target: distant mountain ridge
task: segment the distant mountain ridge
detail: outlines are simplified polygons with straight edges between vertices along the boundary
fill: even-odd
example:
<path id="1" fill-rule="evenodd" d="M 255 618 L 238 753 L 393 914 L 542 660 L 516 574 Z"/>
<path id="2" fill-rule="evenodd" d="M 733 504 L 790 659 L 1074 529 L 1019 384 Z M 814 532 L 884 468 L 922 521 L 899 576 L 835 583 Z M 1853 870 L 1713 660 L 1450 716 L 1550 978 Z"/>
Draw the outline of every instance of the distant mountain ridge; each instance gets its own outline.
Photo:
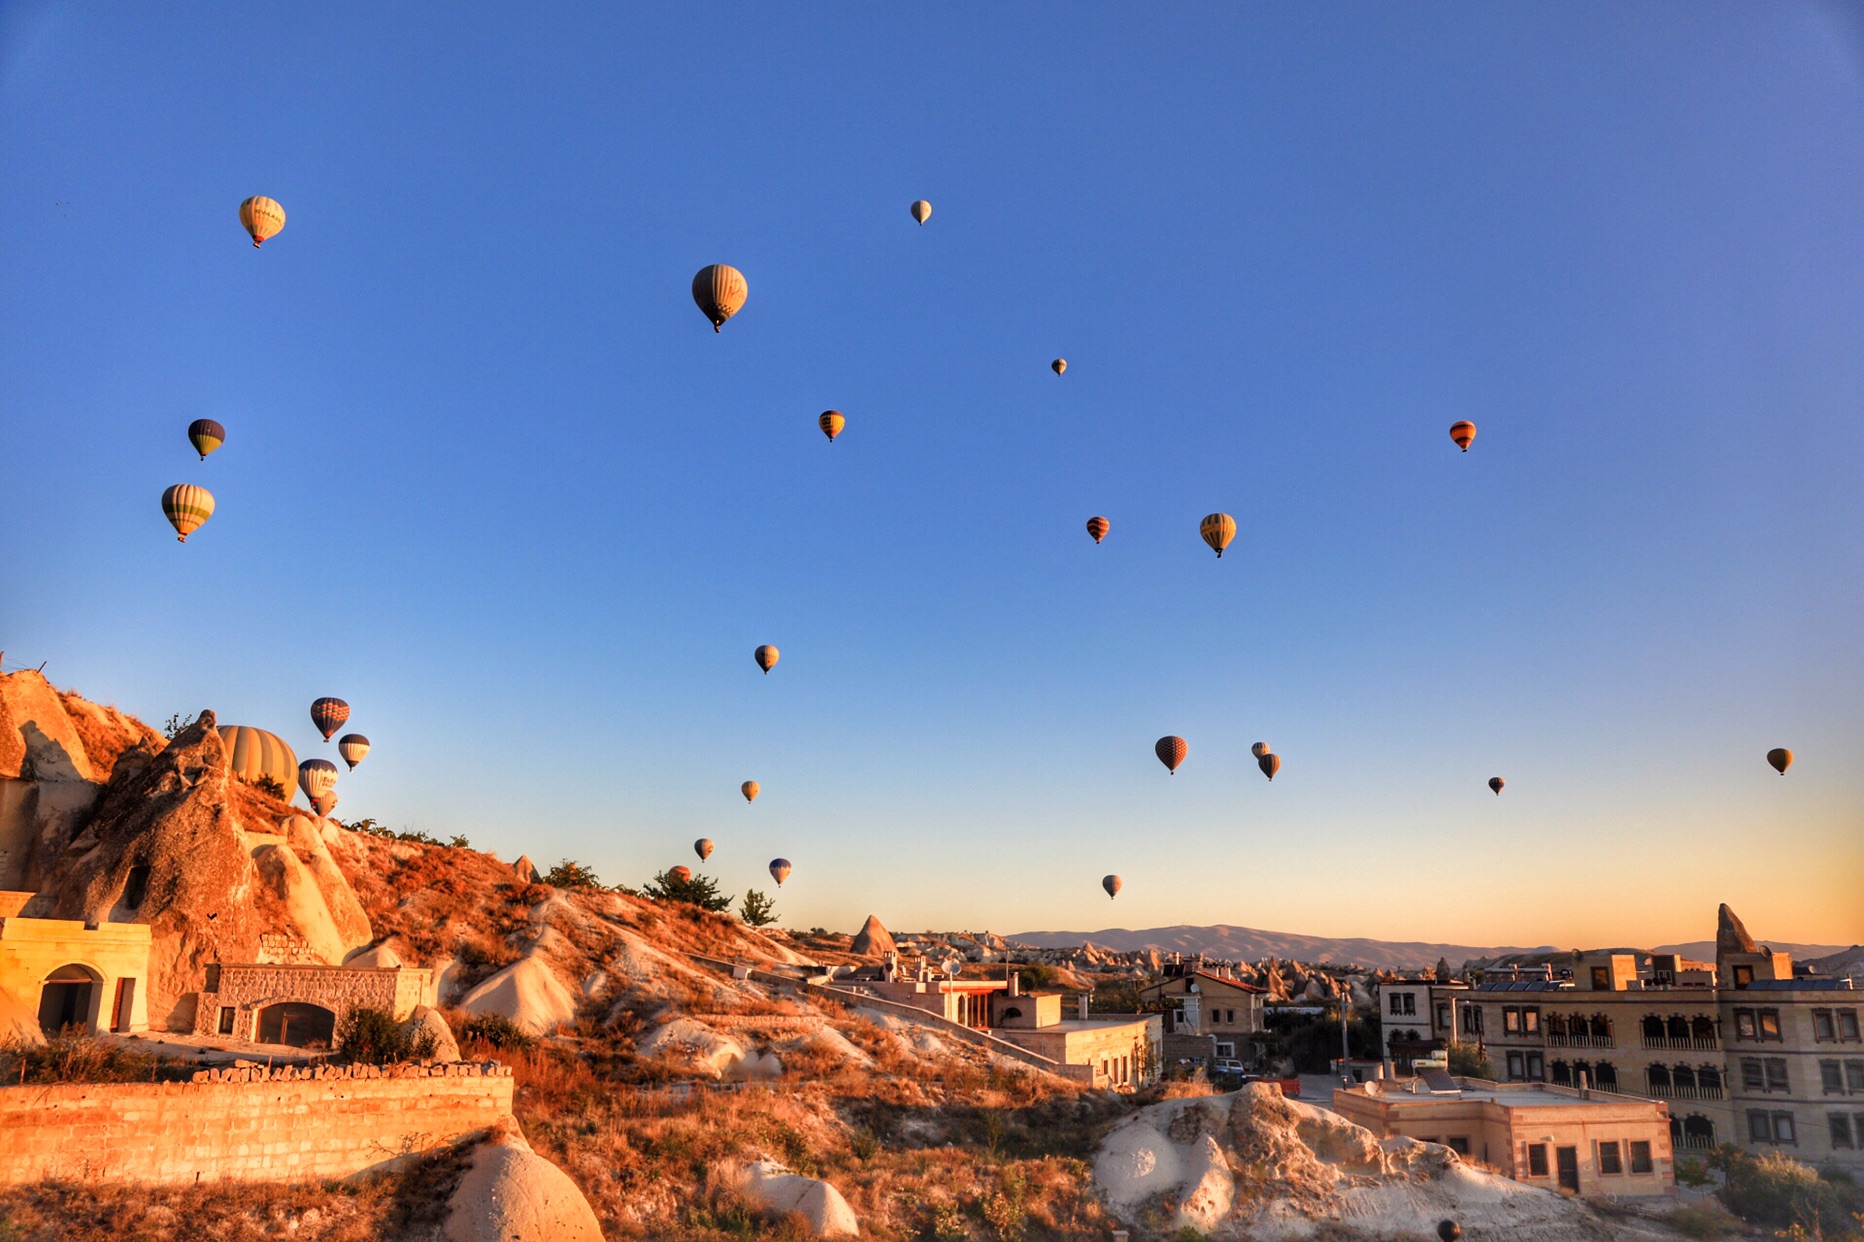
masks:
<path id="1" fill-rule="evenodd" d="M 1774 950 L 1789 953 L 1796 963 L 1813 963 L 1815 959 L 1831 957 L 1845 952 L 1849 946 L 1818 944 L 1805 944 L 1772 940 L 1762 937 L 1756 937 L 1762 944 Z M 1716 944 L 1713 940 L 1698 941 L 1656 946 L 1651 952 L 1676 954 L 1697 960 L 1714 961 Z"/>
<path id="2" fill-rule="evenodd" d="M 1330 962 L 1401 971 L 1423 970 L 1434 967 L 1441 958 L 1455 967 L 1467 960 L 1514 954 L 1555 952 L 1554 946 L 1483 946 L 1420 942 L 1394 942 L 1363 938 L 1334 938 L 1286 933 L 1228 925 L 1178 926 L 1136 930 L 1117 928 L 1092 931 L 1031 931 L 1008 936 L 1009 940 L 1044 948 L 1062 948 L 1088 943 L 1121 952 L 1150 949 L 1250 961 L 1270 956 L 1312 963 Z"/>

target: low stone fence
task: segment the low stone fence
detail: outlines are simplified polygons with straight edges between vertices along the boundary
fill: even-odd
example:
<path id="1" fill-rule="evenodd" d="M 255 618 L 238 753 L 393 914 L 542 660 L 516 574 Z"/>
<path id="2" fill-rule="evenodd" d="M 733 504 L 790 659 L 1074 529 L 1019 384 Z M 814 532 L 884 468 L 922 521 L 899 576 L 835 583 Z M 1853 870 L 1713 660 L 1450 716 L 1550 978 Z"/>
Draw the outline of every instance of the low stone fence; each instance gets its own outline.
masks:
<path id="1" fill-rule="evenodd" d="M 187 1183 L 202 1180 L 277 1180 L 344 1177 L 491 1128 L 512 1113 L 513 1081 L 508 1068 L 494 1063 L 279 1067 L 253 1065 L 198 1071 L 191 1082 L 0 1087 L 0 1185 L 20 1185 L 51 1179 Z"/>

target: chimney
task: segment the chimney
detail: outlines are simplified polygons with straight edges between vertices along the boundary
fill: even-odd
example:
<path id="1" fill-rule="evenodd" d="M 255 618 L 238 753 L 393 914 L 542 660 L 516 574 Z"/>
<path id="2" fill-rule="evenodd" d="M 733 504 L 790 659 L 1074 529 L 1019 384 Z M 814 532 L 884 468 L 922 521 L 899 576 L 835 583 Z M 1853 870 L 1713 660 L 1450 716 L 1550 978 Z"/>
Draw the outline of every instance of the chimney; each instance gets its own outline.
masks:
<path id="1" fill-rule="evenodd" d="M 1020 976 L 1020 972 L 1013 971 L 1009 973 L 1008 980 L 1009 984 L 1008 993 L 1009 997 L 1018 997 L 1021 995 Z"/>

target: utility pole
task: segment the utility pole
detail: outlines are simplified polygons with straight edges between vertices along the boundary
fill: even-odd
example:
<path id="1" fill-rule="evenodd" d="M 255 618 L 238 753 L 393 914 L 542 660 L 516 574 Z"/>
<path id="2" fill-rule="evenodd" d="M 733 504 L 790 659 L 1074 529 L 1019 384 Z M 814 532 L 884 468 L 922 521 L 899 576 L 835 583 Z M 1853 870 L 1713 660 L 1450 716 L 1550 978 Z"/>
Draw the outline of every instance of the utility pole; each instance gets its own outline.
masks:
<path id="1" fill-rule="evenodd" d="M 1343 1084 L 1350 1089 L 1353 1084 L 1353 1080 L 1350 1065 L 1350 1047 L 1348 1039 L 1348 1022 L 1350 1010 L 1350 984 L 1342 981 L 1340 1000 L 1342 1051 L 1342 1072 Z"/>

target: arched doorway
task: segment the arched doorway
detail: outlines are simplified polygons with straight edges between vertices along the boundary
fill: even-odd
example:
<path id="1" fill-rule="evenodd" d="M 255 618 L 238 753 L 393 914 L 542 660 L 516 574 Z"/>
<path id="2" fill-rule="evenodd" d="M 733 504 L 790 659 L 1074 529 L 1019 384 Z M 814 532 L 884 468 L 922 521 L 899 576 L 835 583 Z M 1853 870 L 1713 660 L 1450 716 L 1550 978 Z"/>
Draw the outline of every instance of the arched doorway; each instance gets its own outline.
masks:
<path id="1" fill-rule="evenodd" d="M 302 1002 L 281 1002 L 261 1008 L 258 1013 L 257 1042 L 303 1047 L 331 1047 L 334 1035 L 335 1013 L 321 1006 Z"/>
<path id="2" fill-rule="evenodd" d="M 101 977 L 83 965 L 71 964 L 55 969 L 43 982 L 38 1017 L 41 1030 L 49 1038 L 67 1027 L 77 1027 L 87 1032 L 92 1030 L 92 1014 Z"/>

